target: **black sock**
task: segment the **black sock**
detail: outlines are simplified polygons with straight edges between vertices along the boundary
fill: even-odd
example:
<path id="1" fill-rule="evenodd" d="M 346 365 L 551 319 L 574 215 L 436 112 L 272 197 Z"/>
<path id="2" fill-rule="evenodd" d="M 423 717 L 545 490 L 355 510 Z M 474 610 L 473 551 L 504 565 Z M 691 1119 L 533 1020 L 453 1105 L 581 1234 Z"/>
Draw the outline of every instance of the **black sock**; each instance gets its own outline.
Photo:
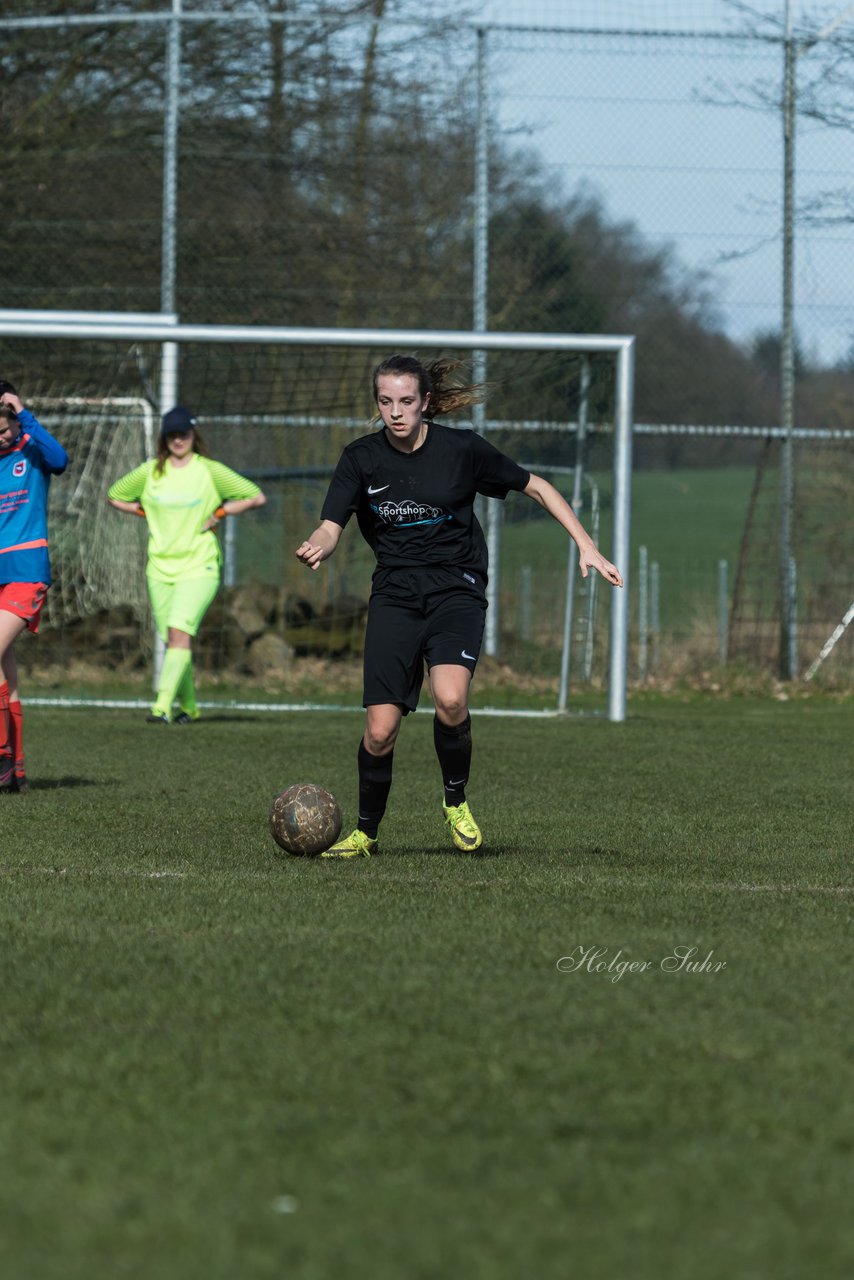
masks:
<path id="1" fill-rule="evenodd" d="M 359 791 L 359 813 L 358 828 L 373 840 L 377 838 L 378 828 L 384 814 L 392 782 L 393 760 L 393 750 L 382 756 L 375 756 L 368 752 L 362 740 L 358 753 Z"/>
<path id="2" fill-rule="evenodd" d="M 465 790 L 469 775 L 472 751 L 471 718 L 468 714 L 466 719 L 457 726 L 446 725 L 435 715 L 433 724 L 435 748 L 442 772 L 446 805 L 457 806 L 465 801 Z"/>

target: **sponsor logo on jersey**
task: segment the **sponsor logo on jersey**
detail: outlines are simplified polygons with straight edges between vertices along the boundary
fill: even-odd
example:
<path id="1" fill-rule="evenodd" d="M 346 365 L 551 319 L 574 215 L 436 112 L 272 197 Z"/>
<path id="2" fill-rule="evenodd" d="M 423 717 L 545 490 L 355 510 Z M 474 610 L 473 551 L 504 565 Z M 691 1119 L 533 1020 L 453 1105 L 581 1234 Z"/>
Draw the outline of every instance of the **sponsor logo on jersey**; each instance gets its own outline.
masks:
<path id="1" fill-rule="evenodd" d="M 372 504 L 372 509 L 382 522 L 402 526 L 425 524 L 434 524 L 451 519 L 451 515 L 443 512 L 438 508 L 408 500 L 397 502 L 388 500 L 377 504 Z"/>
<path id="2" fill-rule="evenodd" d="M 20 459 L 13 464 L 12 473 L 15 478 L 20 478 L 26 473 L 27 467 L 27 463 L 26 459 Z"/>

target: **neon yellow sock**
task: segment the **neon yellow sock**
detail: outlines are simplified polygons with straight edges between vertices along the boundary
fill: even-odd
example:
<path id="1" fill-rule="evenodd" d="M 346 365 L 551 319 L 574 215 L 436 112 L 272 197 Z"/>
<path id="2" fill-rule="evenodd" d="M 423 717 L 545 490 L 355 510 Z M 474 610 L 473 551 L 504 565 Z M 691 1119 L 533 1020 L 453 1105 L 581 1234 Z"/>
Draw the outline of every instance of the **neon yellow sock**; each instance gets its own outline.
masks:
<path id="1" fill-rule="evenodd" d="M 198 711 L 194 681 L 192 657 L 184 672 L 176 689 L 175 696 L 182 711 L 194 716 Z"/>
<path id="2" fill-rule="evenodd" d="M 191 650 L 171 647 L 166 650 L 163 662 L 156 700 L 152 708 L 152 713 L 169 715 L 178 688 L 192 659 Z"/>

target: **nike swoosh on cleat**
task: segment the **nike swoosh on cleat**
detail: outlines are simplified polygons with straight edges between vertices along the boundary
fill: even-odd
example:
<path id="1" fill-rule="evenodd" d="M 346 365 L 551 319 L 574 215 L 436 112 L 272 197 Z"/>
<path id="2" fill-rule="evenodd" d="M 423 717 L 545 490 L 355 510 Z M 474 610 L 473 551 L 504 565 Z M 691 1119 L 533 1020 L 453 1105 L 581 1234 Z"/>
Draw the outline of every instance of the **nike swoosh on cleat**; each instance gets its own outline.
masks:
<path id="1" fill-rule="evenodd" d="M 385 485 L 376 487 L 368 486 L 367 491 L 368 495 L 372 496 L 385 490 L 391 486 L 387 484 Z"/>

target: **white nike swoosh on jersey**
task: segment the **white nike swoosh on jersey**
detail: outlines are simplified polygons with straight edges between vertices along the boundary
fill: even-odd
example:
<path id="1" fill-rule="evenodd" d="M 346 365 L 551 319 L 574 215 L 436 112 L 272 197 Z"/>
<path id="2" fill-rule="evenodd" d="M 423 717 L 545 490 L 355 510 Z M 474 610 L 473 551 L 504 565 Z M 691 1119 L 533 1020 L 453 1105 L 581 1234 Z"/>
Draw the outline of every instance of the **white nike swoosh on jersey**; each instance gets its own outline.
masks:
<path id="1" fill-rule="evenodd" d="M 472 661 L 476 661 L 475 655 L 470 655 L 464 650 L 461 651 L 461 656 L 465 659 Z"/>
<path id="2" fill-rule="evenodd" d="M 391 486 L 387 483 L 386 485 L 375 487 L 368 486 L 367 491 L 368 495 L 371 496 L 381 492 L 385 490 Z"/>

